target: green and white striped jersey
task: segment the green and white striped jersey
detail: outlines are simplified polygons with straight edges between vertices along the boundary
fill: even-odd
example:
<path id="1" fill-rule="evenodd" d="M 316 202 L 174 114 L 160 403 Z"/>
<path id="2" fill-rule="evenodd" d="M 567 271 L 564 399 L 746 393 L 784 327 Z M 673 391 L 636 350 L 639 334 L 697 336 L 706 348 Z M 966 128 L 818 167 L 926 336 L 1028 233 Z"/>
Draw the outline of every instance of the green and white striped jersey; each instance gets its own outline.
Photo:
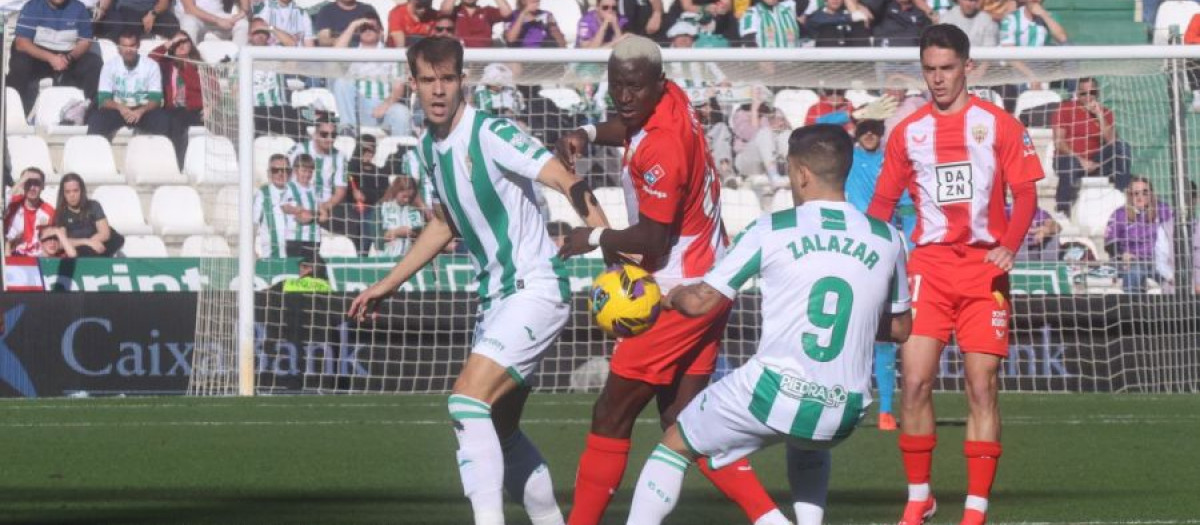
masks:
<path id="1" fill-rule="evenodd" d="M 422 169 L 422 164 L 416 148 L 405 151 L 401 159 L 400 174 L 409 176 L 416 181 L 418 192 L 426 206 L 432 206 L 433 198 L 433 183 L 430 179 L 428 172 Z"/>
<path id="2" fill-rule="evenodd" d="M 1037 23 L 1026 16 L 1027 7 L 1022 7 L 1007 16 L 1001 21 L 999 29 L 999 41 L 1001 46 L 1032 47 L 1041 47 L 1050 43 L 1051 37 L 1049 29 L 1045 26 Z"/>
<path id="3" fill-rule="evenodd" d="M 401 205 L 394 201 L 380 204 L 376 209 L 380 227 L 379 238 L 382 243 L 382 254 L 389 257 L 401 257 L 409 251 L 413 241 L 413 237 L 400 237 L 384 242 L 384 235 L 387 231 L 401 227 L 407 227 L 415 229 L 423 228 L 425 224 L 425 217 L 421 210 L 412 205 Z"/>
<path id="4" fill-rule="evenodd" d="M 494 117 L 467 105 L 456 126 L 444 140 L 436 140 L 428 129 L 422 134 L 419 155 L 434 183 L 433 204 L 444 205 L 467 247 L 477 273 L 481 310 L 489 309 L 492 301 L 506 297 L 522 289 L 539 291 L 556 300 L 568 301 L 569 288 L 565 270 L 547 233 L 544 218 L 537 207 L 534 183 L 542 168 L 552 159 L 552 155 L 535 140 L 521 131 L 508 119 Z"/>
<path id="5" fill-rule="evenodd" d="M 252 74 L 253 82 L 252 87 L 255 107 L 271 107 L 282 106 L 288 104 L 283 87 L 284 83 L 281 75 L 271 72 L 256 70 Z"/>
<path id="6" fill-rule="evenodd" d="M 157 63 L 146 57 L 140 57 L 132 69 L 127 68 L 122 60 L 110 60 L 102 68 L 98 82 L 97 107 L 111 99 L 127 107 L 138 107 L 151 101 L 162 103 L 163 99 L 161 72 Z"/>
<path id="7" fill-rule="evenodd" d="M 263 257 L 279 258 L 286 256 L 286 243 L 289 224 L 295 221 L 293 217 L 283 212 L 282 206 L 287 200 L 288 187 L 278 188 L 271 184 L 265 184 L 255 193 L 252 210 L 254 220 L 258 227 L 257 243 L 259 254 Z"/>
<path id="8" fill-rule="evenodd" d="M 782 0 L 773 8 L 763 3 L 759 3 L 752 6 L 744 13 L 740 23 L 739 30 L 740 36 L 754 35 L 757 48 L 788 48 L 797 46 L 799 30 L 795 0 Z"/>
<path id="9" fill-rule="evenodd" d="M 903 241 L 895 229 L 886 223 L 866 216 L 845 202 L 817 201 L 761 217 L 741 234 L 732 249 L 706 276 L 703 281 L 731 299 L 752 276 L 762 276 L 757 283 L 762 294 L 762 335 L 754 359 L 774 376 L 760 381 L 759 387 L 772 392 L 763 403 L 774 403 L 774 394 L 783 393 L 798 411 L 817 403 L 813 410 L 856 400 L 863 406 L 868 404 L 874 340 L 882 312 L 901 313 L 910 309 Z M 786 420 L 788 428 L 777 428 L 768 420 L 759 419 L 781 432 L 789 432 L 797 412 L 781 415 L 770 409 L 772 419 Z"/>
<path id="10" fill-rule="evenodd" d="M 397 62 L 356 62 L 347 67 L 347 77 L 354 80 L 358 95 L 364 99 L 371 100 L 385 100 L 390 96 L 393 82 L 401 78 L 401 68 Z M 383 49 L 384 45 L 381 41 L 376 48 Z M 361 45 L 359 49 L 370 49 Z"/>
<path id="11" fill-rule="evenodd" d="M 316 191 L 319 204 L 331 199 L 335 189 L 339 187 L 346 187 L 348 183 L 346 175 L 346 158 L 332 147 L 328 153 L 322 154 L 316 151 L 315 142 L 311 139 L 295 145 L 288 153 L 289 162 L 294 166 L 296 158 L 302 153 L 306 153 L 313 157 L 315 165 L 314 174 L 312 183 Z"/>
<path id="12" fill-rule="evenodd" d="M 523 112 L 525 107 L 523 97 L 516 89 L 509 87 L 504 87 L 497 91 L 493 91 L 484 85 L 477 85 L 473 92 L 472 101 L 476 109 L 495 114 L 500 113 L 501 110 L 508 110 L 515 114 Z"/>
<path id="13" fill-rule="evenodd" d="M 316 216 L 319 202 L 316 198 L 316 187 L 311 185 L 306 187 L 293 180 L 288 183 L 286 188 L 285 203 L 308 210 Z M 304 225 L 293 217 L 289 217 L 290 221 L 287 233 L 287 241 L 316 242 L 320 240 L 320 229 L 315 219 Z"/>

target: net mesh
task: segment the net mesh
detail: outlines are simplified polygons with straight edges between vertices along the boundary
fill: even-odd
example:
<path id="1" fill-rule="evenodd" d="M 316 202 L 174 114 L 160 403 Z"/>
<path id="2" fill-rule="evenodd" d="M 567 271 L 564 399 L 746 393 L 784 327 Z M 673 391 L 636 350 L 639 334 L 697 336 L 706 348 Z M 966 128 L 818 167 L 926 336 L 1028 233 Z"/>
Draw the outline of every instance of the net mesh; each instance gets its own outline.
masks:
<path id="1" fill-rule="evenodd" d="M 1002 366 L 1002 388 L 1008 391 L 1088 392 L 1092 391 L 1195 392 L 1200 386 L 1200 353 L 1196 348 L 1200 316 L 1193 292 L 1190 182 L 1185 175 L 1197 157 L 1191 134 L 1197 117 L 1183 108 L 1191 100 L 1179 60 L 989 61 L 972 79 L 975 93 L 1012 111 L 1025 122 L 1049 176 L 1038 184 L 1039 205 L 1049 216 L 1038 224 L 1048 230 L 1013 273 L 1013 318 L 1010 358 Z M 345 161 L 348 178 L 345 201 L 326 210 L 313 210 L 320 239 L 292 257 L 269 257 L 259 247 L 255 288 L 255 368 L 257 392 L 444 392 L 450 389 L 473 341 L 477 284 L 466 252 L 453 245 L 384 303 L 372 323 L 356 324 L 343 315 L 355 294 L 383 276 L 427 215 L 428 192 L 410 154 L 421 128 L 421 111 L 407 92 L 386 110 L 377 110 L 405 74 L 403 63 L 358 61 L 350 54 L 345 61 L 255 61 L 255 130 L 237 128 L 236 79 L 230 66 L 206 66 L 220 88 L 206 91 L 208 132 L 236 143 L 240 133 L 252 133 L 255 187 L 268 184 L 267 162 L 273 153 L 294 154 L 305 145 L 327 164 L 335 151 Z M 704 116 L 723 179 L 722 216 L 731 235 L 762 213 L 791 206 L 790 193 L 770 184 L 784 153 L 779 147 L 746 159 L 756 142 L 739 134 L 740 121 L 756 98 L 779 112 L 777 137 L 804 123 L 823 93 L 841 89 L 857 110 L 874 105 L 886 92 L 902 98 L 924 87 L 914 63 L 749 61 L 741 62 L 675 62 L 668 57 L 666 73 L 696 99 L 709 100 Z M 1060 101 L 1071 100 L 1082 77 L 1098 78 L 1100 102 L 1112 111 L 1117 138 L 1130 146 L 1101 163 L 1102 176 L 1124 162 L 1130 175 L 1144 176 L 1171 217 L 1154 224 L 1153 260 L 1138 263 L 1106 250 L 1108 219 L 1132 197 L 1115 188 L 1117 176 L 1082 177 L 1074 202 L 1056 202 L 1062 152 L 1051 128 Z M 603 120 L 609 109 L 603 63 L 521 63 L 517 52 L 512 62 L 467 62 L 467 95 L 473 105 L 510 118 L 537 140 L 551 146 L 564 131 Z M 587 313 L 586 291 L 603 263 L 587 257 L 570 262 L 574 314 L 544 359 L 532 386 L 547 391 L 590 390 L 601 386 L 613 341 L 594 328 Z M 192 393 L 230 393 L 235 390 L 234 292 L 214 287 L 201 294 Z M 615 228 L 628 225 L 619 179 L 620 150 L 595 147 L 580 161 L 576 172 L 590 181 Z M 760 330 L 759 299 L 753 283 L 737 300 L 724 340 L 719 369 L 734 368 L 753 354 Z M 332 292 L 285 293 L 280 286 L 318 256 Z M 543 189 L 540 196 L 547 221 L 581 225 L 564 196 Z M 953 344 L 943 357 L 938 389 L 963 389 L 962 355 Z M 233 218 L 221 226 L 235 226 L 238 195 L 232 185 L 215 196 L 216 217 Z M 402 177 L 412 177 L 418 186 L 406 206 L 382 206 L 396 195 L 383 193 Z M 235 260 L 206 261 L 223 282 L 234 282 Z M 208 149 L 209 165 L 230 166 L 232 151 Z M 361 159 L 361 136 L 374 136 L 374 159 Z M 315 138 L 331 127 L 331 150 Z M 256 239 L 229 238 L 241 243 L 263 243 L 256 223 Z M 388 112 L 403 104 L 400 117 Z M 316 125 L 325 116 L 334 124 Z"/>

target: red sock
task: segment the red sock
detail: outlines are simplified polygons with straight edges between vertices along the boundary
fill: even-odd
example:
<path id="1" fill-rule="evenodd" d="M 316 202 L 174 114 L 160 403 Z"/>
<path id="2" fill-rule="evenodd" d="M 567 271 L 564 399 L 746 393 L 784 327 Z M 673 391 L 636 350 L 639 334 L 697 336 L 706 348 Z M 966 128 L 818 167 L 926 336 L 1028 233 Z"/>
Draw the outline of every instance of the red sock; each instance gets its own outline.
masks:
<path id="1" fill-rule="evenodd" d="M 574 501 L 568 521 L 568 525 L 597 525 L 622 479 L 627 462 L 630 446 L 630 440 L 604 437 L 589 433 L 587 437 L 585 449 L 580 458 L 575 484 Z"/>
<path id="2" fill-rule="evenodd" d="M 922 435 L 899 434 L 899 447 L 902 452 L 903 461 L 909 484 L 929 484 L 932 459 L 932 452 L 936 445 L 936 434 Z"/>
<path id="3" fill-rule="evenodd" d="M 967 492 L 968 496 L 974 496 L 985 499 L 989 498 L 991 488 L 994 480 L 999 458 L 1002 452 L 1002 447 L 999 442 L 983 441 L 964 441 L 964 455 L 966 459 L 968 483 Z"/>
<path id="4" fill-rule="evenodd" d="M 752 524 L 767 513 L 777 508 L 775 503 L 765 490 L 756 476 L 748 460 L 744 458 L 715 471 L 709 467 L 707 458 L 699 458 L 696 462 L 701 472 L 729 499 L 740 506 Z"/>

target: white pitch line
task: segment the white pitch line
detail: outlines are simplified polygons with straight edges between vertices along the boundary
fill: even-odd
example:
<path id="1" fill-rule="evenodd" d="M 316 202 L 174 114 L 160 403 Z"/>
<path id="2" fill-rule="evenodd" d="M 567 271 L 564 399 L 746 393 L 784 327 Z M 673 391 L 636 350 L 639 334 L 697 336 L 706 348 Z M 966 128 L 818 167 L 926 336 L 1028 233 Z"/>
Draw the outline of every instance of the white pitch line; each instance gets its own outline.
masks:
<path id="1" fill-rule="evenodd" d="M 133 427 L 212 427 L 235 426 L 329 426 L 342 425 L 353 426 L 372 425 L 395 426 L 422 426 L 449 425 L 449 418 L 434 420 L 313 420 L 309 421 L 295 420 L 267 421 L 163 421 L 127 422 L 45 422 L 23 423 L 0 423 L 0 428 L 87 428 L 110 427 L 120 428 Z M 562 424 L 579 425 L 590 424 L 592 420 L 581 418 L 559 419 L 530 418 L 521 420 L 522 425 Z M 635 421 L 644 424 L 657 423 L 659 419 L 647 418 L 640 418 Z"/>
<path id="2" fill-rule="evenodd" d="M 0 401 L 0 413 L 8 411 L 65 410 L 87 410 L 108 409 L 112 410 L 143 409 L 212 408 L 326 408 L 445 408 L 446 404 L 444 397 L 437 401 L 416 403 L 410 402 L 392 402 L 298 403 L 281 401 L 272 402 L 238 403 L 234 402 L 222 403 L 185 403 L 172 401 L 154 402 L 120 402 L 106 403 L 112 398 L 85 398 L 63 404 L 45 404 L 33 402 L 23 405 L 15 403 L 5 407 L 5 401 Z M 579 400 L 574 401 L 529 402 L 526 407 L 561 406 L 592 406 L 595 400 Z"/>

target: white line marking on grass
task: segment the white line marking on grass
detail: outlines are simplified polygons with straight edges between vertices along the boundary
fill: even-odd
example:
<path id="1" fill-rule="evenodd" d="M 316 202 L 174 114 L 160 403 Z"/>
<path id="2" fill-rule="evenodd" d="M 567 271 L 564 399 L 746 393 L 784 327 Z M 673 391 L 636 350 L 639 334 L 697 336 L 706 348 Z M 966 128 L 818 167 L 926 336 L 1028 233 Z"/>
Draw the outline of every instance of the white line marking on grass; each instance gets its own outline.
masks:
<path id="1" fill-rule="evenodd" d="M 238 426 L 330 426 L 341 425 L 352 426 L 371 425 L 394 426 L 422 426 L 447 425 L 451 423 L 448 418 L 435 420 L 314 420 L 310 421 L 296 420 L 266 421 L 144 421 L 62 422 L 0 423 L 0 428 L 81 428 L 114 427 L 120 428 L 131 427 L 209 427 Z M 591 420 L 582 418 L 556 419 L 529 418 L 521 420 L 522 424 L 536 425 L 547 424 L 561 424 L 578 425 L 591 424 Z M 658 423 L 657 418 L 638 418 L 637 423 L 647 424 Z"/>
<path id="2" fill-rule="evenodd" d="M 445 396 L 441 396 L 438 401 L 422 402 L 353 402 L 307 403 L 288 402 L 284 400 L 247 403 L 228 402 L 224 403 L 191 403 L 168 400 L 149 402 L 132 402 L 110 401 L 104 398 L 91 398 L 59 404 L 49 404 L 26 400 L 15 402 L 0 401 L 0 412 L 9 411 L 62 410 L 85 410 L 108 409 L 119 410 L 134 409 L 223 408 L 345 408 L 445 408 Z M 570 401 L 530 402 L 526 407 L 581 406 L 592 406 L 595 400 Z"/>

